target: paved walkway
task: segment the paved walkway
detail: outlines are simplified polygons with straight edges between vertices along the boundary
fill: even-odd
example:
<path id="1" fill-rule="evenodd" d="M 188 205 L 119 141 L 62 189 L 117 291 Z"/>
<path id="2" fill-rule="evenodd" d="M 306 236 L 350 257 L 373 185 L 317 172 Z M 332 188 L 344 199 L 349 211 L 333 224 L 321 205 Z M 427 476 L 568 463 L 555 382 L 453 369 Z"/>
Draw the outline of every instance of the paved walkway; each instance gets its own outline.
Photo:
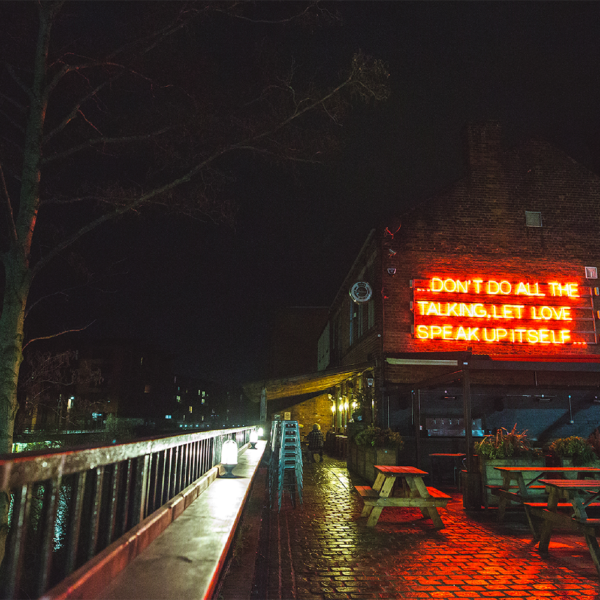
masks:
<path id="1" fill-rule="evenodd" d="M 360 518 L 362 503 L 352 486 L 365 481 L 352 481 L 343 461 L 327 458 L 324 463 L 304 465 L 304 504 L 294 509 L 288 497 L 279 512 L 274 508 L 262 523 L 270 528 L 267 564 L 257 564 L 257 571 L 264 573 L 268 563 L 268 579 L 266 594 L 268 600 L 311 600 L 437 598 L 467 599 L 478 598 L 543 598 L 598 599 L 600 589 L 599 580 L 582 537 L 566 535 L 553 538 L 549 557 L 543 558 L 537 551 L 524 518 L 514 512 L 507 514 L 507 525 L 496 524 L 493 510 L 467 513 L 463 510 L 461 498 L 454 489 L 453 500 L 440 513 L 446 525 L 446 529 L 435 531 L 430 520 L 423 519 L 418 509 L 384 509 L 376 528 L 366 528 L 366 519 Z"/>

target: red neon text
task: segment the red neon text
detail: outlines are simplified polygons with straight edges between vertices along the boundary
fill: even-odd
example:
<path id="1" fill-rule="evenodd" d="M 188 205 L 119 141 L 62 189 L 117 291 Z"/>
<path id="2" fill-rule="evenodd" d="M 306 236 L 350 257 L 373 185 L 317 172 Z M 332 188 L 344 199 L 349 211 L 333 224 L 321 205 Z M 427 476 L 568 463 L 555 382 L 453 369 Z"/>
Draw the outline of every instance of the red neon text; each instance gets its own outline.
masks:
<path id="1" fill-rule="evenodd" d="M 433 277 L 430 281 L 429 291 L 436 293 L 455 293 L 470 294 L 532 296 L 553 296 L 579 298 L 578 283 L 565 283 L 551 282 L 544 284 L 537 282 L 525 282 L 521 281 L 514 283 L 504 280 L 490 280 L 474 279 L 462 280 L 458 279 Z M 541 290 L 546 286 L 547 294 Z"/>
<path id="2" fill-rule="evenodd" d="M 455 327 L 451 325 L 417 325 L 415 334 L 418 339 L 429 340 L 437 339 L 444 340 L 467 341 L 495 343 L 502 342 L 534 344 L 565 344 L 571 341 L 569 330 L 529 329 L 482 328 L 474 327 Z"/>

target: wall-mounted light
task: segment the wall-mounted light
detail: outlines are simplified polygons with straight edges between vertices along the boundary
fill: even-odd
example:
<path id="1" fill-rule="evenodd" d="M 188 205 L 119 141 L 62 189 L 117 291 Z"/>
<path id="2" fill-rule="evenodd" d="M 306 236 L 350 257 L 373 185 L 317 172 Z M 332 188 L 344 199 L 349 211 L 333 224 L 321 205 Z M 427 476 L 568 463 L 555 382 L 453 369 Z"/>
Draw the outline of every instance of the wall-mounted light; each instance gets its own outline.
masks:
<path id="1" fill-rule="evenodd" d="M 235 477 L 232 472 L 237 463 L 237 455 L 238 451 L 237 444 L 234 440 L 228 440 L 223 443 L 221 455 L 221 463 L 225 470 L 225 473 L 220 477 L 225 478 L 233 478 Z"/>

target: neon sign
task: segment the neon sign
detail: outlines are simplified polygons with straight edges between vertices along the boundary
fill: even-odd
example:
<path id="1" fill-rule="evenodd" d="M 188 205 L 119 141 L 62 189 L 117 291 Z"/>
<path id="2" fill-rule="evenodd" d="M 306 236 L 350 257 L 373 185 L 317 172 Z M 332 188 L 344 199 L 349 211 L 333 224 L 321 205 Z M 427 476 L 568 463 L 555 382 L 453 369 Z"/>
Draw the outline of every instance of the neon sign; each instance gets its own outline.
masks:
<path id="1" fill-rule="evenodd" d="M 584 345 L 597 342 L 591 288 L 580 287 L 578 283 L 553 281 L 510 281 L 506 279 L 490 279 L 476 278 L 470 279 L 433 277 L 427 280 L 415 280 L 411 282 L 414 292 L 412 307 L 414 318 L 413 335 L 420 340 L 462 341 L 467 342 L 553 345 Z"/>

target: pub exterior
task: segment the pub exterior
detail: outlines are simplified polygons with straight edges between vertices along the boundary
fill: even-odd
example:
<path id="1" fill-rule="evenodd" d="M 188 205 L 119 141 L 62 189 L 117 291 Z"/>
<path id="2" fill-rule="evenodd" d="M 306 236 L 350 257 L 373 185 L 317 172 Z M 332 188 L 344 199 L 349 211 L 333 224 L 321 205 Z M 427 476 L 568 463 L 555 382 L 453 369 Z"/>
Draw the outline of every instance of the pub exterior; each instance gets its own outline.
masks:
<path id="1" fill-rule="evenodd" d="M 462 133 L 467 175 L 397 219 L 371 231 L 329 310 L 329 321 L 319 342 L 319 367 L 323 372 L 355 366 L 358 374 L 347 378 L 331 391 L 333 423 L 338 431 L 360 420 L 399 431 L 406 438 L 405 459 L 426 468 L 429 452 L 464 452 L 475 437 L 502 427 L 526 430 L 540 446 L 554 438 L 576 435 L 587 437 L 600 423 L 600 354 L 598 339 L 600 240 L 600 178 L 545 141 L 531 140 L 509 150 L 503 147 L 500 123 L 488 122 L 468 125 Z"/>
<path id="2" fill-rule="evenodd" d="M 547 142 L 533 139 L 512 148 L 504 147 L 499 122 L 470 123 L 462 130 L 466 175 L 421 204 L 370 232 L 330 307 L 328 321 L 318 342 L 318 371 L 276 381 L 255 382 L 246 388 L 250 396 L 263 401 L 263 415 L 270 415 L 268 406 L 287 398 L 298 410 L 309 395 L 313 403 L 329 405 L 313 412 L 332 415 L 327 429 L 348 436 L 367 423 L 401 432 L 405 442 L 402 461 L 423 468 L 430 467 L 429 454 L 467 452 L 467 471 L 473 472 L 472 441 L 500 427 L 524 429 L 540 447 L 558 437 L 587 436 L 600 425 L 600 351 L 598 347 L 600 239 L 600 178 Z"/>

